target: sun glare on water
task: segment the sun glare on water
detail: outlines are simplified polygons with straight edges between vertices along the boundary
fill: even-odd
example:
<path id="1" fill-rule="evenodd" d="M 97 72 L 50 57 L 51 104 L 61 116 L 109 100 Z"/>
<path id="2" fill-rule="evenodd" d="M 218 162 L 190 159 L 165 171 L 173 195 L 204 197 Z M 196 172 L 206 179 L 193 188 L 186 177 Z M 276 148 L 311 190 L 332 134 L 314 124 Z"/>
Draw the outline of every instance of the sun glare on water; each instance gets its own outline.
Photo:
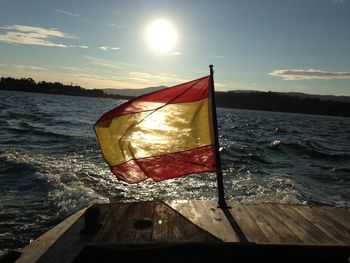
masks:
<path id="1" fill-rule="evenodd" d="M 177 36 L 175 28 L 173 27 L 171 23 L 163 19 L 158 19 L 149 24 L 149 25 L 146 32 L 147 42 L 148 45 L 151 49 L 161 53 L 166 53 L 171 51 L 175 45 L 176 44 Z"/>

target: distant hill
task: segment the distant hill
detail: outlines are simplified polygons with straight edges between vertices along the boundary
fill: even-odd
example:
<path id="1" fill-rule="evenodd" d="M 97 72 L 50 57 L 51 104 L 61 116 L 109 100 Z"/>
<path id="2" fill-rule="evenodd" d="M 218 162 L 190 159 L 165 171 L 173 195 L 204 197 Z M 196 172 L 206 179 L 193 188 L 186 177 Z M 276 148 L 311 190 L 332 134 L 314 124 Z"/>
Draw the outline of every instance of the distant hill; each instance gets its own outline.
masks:
<path id="1" fill-rule="evenodd" d="M 152 92 L 162 89 L 166 88 L 166 86 L 158 86 L 156 87 L 150 87 L 139 89 L 115 89 L 111 88 L 103 89 L 104 92 L 108 94 L 118 95 L 127 96 L 138 96 Z"/>
<path id="2" fill-rule="evenodd" d="M 240 92 L 230 91 L 228 92 L 216 92 L 216 102 L 217 106 L 227 108 L 233 108 L 254 110 L 273 111 L 313 114 L 322 115 L 343 116 L 350 117 L 350 101 L 343 101 L 335 100 L 340 97 L 334 96 L 324 96 L 304 94 L 302 97 L 301 93 L 297 95 L 293 94 L 272 92 Z M 341 99 L 350 99 L 349 97 L 342 96 Z"/>
<path id="3" fill-rule="evenodd" d="M 325 95 L 316 95 L 303 93 L 295 92 L 286 92 L 282 93 L 279 93 L 283 95 L 288 95 L 303 98 L 314 98 L 319 99 L 323 101 L 333 101 L 346 102 L 350 102 L 350 97 L 348 96 L 343 96 Z"/>
<path id="4" fill-rule="evenodd" d="M 321 95 L 309 94 L 298 92 L 274 92 L 272 93 L 277 93 L 282 95 L 286 95 L 294 97 L 305 98 L 311 98 L 318 99 L 324 101 L 331 101 L 346 102 L 350 102 L 350 98 L 349 96 L 345 96 L 325 95 Z M 264 93 L 263 91 L 253 90 L 233 90 L 227 92 L 234 93 L 244 94 L 255 93 L 253 94 L 260 93 Z"/>
<path id="5" fill-rule="evenodd" d="M 115 89 L 111 88 L 103 89 L 103 91 L 107 94 L 127 96 L 129 96 L 133 97 L 156 91 L 162 89 L 166 88 L 166 86 L 158 86 L 156 87 L 150 87 L 139 89 Z M 296 92 L 275 92 L 282 95 L 286 95 L 294 97 L 303 98 L 318 99 L 322 101 L 329 101 L 346 102 L 350 102 L 350 97 L 348 96 L 321 95 L 308 94 L 304 93 Z M 254 94 L 259 93 L 263 93 L 265 92 L 254 90 L 231 90 L 233 91 L 228 91 L 229 93 L 248 94 L 252 93 Z"/>
<path id="6" fill-rule="evenodd" d="M 110 98 L 126 100 L 132 97 L 119 95 L 105 93 L 102 89 L 86 89 L 76 85 L 65 85 L 61 83 L 57 82 L 51 82 L 41 81 L 37 82 L 30 78 L 25 78 L 17 79 L 10 77 L 0 77 L 0 90 L 8 90 L 26 92 L 43 93 L 64 95 L 77 96 L 97 97 L 102 98 Z"/>
<path id="7" fill-rule="evenodd" d="M 350 97 L 345 96 L 319 95 L 313 95 L 293 92 L 289 93 L 268 92 L 256 91 L 238 90 L 224 92 L 216 91 L 216 103 L 217 107 L 257 110 L 287 112 L 339 116 L 343 116 L 350 117 Z M 75 96 L 83 96 L 105 98 L 111 98 L 127 100 L 133 97 L 159 90 L 165 88 L 165 86 L 152 87 L 141 89 L 85 89 L 79 86 L 65 85 L 61 83 L 57 82 L 52 83 L 43 81 L 36 82 L 30 78 L 15 79 L 10 77 L 5 78 L 3 76 L 0 80 L 0 90 L 7 90 L 68 95 Z"/>

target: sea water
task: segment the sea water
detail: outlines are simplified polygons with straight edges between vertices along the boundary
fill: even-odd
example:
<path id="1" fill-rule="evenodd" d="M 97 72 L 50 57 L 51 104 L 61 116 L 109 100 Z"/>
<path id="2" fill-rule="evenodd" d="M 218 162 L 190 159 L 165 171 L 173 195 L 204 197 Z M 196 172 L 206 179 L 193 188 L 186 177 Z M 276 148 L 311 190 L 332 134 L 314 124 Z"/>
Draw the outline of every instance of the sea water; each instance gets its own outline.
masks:
<path id="1" fill-rule="evenodd" d="M 93 203 L 114 202 L 123 201 L 193 199 L 215 199 L 217 195 L 215 174 L 202 174 L 188 176 L 156 183 L 150 180 L 137 184 L 131 185 L 118 181 L 105 163 L 100 152 L 92 126 L 102 114 L 123 102 L 118 100 L 6 91 L 0 91 L 0 253 L 8 249 L 20 248 L 71 214 L 83 207 Z M 345 207 L 350 207 L 350 118 L 230 109 L 218 108 L 218 121 L 226 197 L 245 203 L 271 202 L 299 204 L 318 204 Z"/>

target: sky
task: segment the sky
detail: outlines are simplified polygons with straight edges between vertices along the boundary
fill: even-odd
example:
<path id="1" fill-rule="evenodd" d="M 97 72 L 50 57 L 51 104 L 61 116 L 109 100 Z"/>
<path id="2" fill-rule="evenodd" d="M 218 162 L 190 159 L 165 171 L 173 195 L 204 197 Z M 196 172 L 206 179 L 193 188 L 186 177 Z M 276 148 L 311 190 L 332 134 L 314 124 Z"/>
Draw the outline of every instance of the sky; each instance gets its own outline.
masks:
<path id="1" fill-rule="evenodd" d="M 59 0 L 0 0 L 0 77 L 32 78 L 36 81 L 56 81 L 66 84 L 79 85 L 86 88 L 142 88 L 161 85 L 170 86 L 196 79 L 209 74 L 209 63 L 214 65 L 216 90 L 253 90 L 283 92 L 301 92 L 313 94 L 350 96 L 350 0 L 175 0 L 108 0 Z M 167 26 L 154 29 L 155 21 L 162 21 Z"/>

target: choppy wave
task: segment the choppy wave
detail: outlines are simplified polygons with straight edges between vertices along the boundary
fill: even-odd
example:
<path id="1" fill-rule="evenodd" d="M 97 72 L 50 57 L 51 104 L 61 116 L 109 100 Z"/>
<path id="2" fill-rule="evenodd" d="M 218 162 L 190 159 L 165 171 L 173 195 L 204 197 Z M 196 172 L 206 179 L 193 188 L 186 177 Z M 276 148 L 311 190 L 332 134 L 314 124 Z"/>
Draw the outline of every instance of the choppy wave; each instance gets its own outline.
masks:
<path id="1" fill-rule="evenodd" d="M 134 201 L 139 200 L 212 199 L 217 197 L 215 174 L 200 174 L 156 183 L 148 180 L 140 184 L 130 185 L 118 181 L 110 172 L 99 151 L 92 126 L 98 117 L 121 102 L 113 100 L 0 91 L 0 204 L 0 249 L 21 247 L 25 244 L 68 215 L 89 204 L 99 202 Z M 272 202 L 295 203 L 311 203 L 350 207 L 350 119 L 330 117 L 222 109 L 218 109 L 220 139 L 226 197 L 245 203 Z"/>
<path id="2" fill-rule="evenodd" d="M 292 142 L 286 142 L 275 140 L 271 143 L 271 147 L 281 152 L 291 153 L 302 154 L 311 158 L 339 160 L 350 161 L 350 151 L 343 149 L 340 150 L 324 146 L 320 143 L 312 140 Z"/>

